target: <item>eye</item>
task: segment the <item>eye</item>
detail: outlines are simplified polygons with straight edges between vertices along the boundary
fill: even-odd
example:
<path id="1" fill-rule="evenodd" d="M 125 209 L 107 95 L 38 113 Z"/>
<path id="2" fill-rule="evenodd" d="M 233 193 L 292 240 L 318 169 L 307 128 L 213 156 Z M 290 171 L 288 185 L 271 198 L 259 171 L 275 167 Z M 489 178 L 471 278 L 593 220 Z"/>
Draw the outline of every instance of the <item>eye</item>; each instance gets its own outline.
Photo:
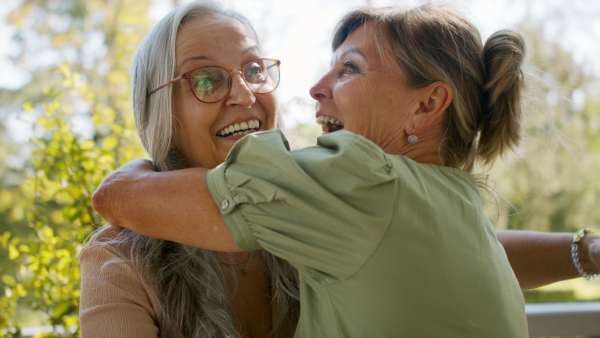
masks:
<path id="1" fill-rule="evenodd" d="M 343 65 L 343 74 L 347 74 L 362 73 L 361 69 L 354 62 L 350 61 L 346 61 Z"/>
<path id="2" fill-rule="evenodd" d="M 256 62 L 246 66 L 244 70 L 245 72 L 244 76 L 246 80 L 250 83 L 252 83 L 256 84 L 264 82 L 267 78 L 267 73 L 263 66 L 260 64 Z"/>
<path id="3" fill-rule="evenodd" d="M 212 68 L 208 67 L 200 70 L 192 74 L 192 86 L 198 98 L 203 99 L 208 95 L 210 95 L 218 91 L 223 88 L 227 88 L 227 78 L 223 71 L 218 68 Z"/>

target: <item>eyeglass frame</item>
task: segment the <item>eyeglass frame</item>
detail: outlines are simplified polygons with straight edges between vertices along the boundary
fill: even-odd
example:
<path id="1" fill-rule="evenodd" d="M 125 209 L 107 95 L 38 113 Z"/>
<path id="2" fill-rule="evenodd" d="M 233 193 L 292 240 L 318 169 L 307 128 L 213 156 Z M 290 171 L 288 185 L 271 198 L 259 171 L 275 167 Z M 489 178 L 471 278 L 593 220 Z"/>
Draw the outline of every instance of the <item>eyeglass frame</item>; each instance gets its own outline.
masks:
<path id="1" fill-rule="evenodd" d="M 182 79 L 186 79 L 195 98 L 199 101 L 205 103 L 216 103 L 222 101 L 227 98 L 231 91 L 232 87 L 232 78 L 231 73 L 235 71 L 238 73 L 250 91 L 255 95 L 262 95 L 271 93 L 277 89 L 280 82 L 281 76 L 280 67 L 281 61 L 276 59 L 262 58 L 258 58 L 250 61 L 245 64 L 241 67 L 234 68 L 230 70 L 220 66 L 213 65 L 209 66 L 205 66 L 199 67 L 183 73 L 177 76 L 170 81 L 160 86 L 149 93 L 149 97 L 150 96 L 159 90 Z M 228 75 L 228 88 L 227 92 L 224 97 L 216 101 L 209 102 L 202 100 L 197 96 L 193 87 L 190 79 L 190 75 L 198 70 L 211 67 L 212 68 L 220 68 L 226 71 Z M 276 86 L 271 91 L 262 93 L 257 93 L 251 89 L 242 72 L 243 68 L 247 65 L 258 60 L 265 60 L 274 61 L 277 67 L 279 75 L 278 81 Z"/>

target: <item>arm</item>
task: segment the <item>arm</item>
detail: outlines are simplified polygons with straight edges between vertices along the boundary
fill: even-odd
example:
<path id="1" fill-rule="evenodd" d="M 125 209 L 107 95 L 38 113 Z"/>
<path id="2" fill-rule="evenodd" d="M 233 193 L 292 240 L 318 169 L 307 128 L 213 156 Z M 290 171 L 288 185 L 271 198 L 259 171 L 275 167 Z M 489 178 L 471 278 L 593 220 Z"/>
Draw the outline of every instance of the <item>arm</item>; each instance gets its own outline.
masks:
<path id="1" fill-rule="evenodd" d="M 371 243 L 377 243 L 388 227 L 394 203 L 394 199 L 386 199 L 373 205 L 364 201 L 374 201 L 395 191 L 394 176 L 390 174 L 383 152 L 376 145 L 351 133 L 341 133 L 320 139 L 321 145 L 293 152 L 280 132 L 275 130 L 246 136 L 235 144 L 223 165 L 211 170 L 198 168 L 156 173 L 147 161 L 135 161 L 119 169 L 105 180 L 93 197 L 93 207 L 112 224 L 125 227 L 145 235 L 220 251 L 235 250 L 232 233 L 238 246 L 247 250 L 263 249 L 295 265 L 318 274 L 326 270 L 329 278 L 340 277 L 359 265 Z M 215 244 L 209 240 L 215 236 L 211 231 L 222 231 L 232 242 Z M 369 177 L 369 180 L 356 180 L 350 185 L 346 177 Z M 330 264 L 322 259 L 336 255 L 336 264 Z M 370 166 L 374 163 L 379 163 L 376 170 Z M 354 192 L 358 190 L 362 192 L 358 197 Z M 353 224 L 352 231 L 348 231 L 349 224 Z M 367 248 L 361 251 L 356 247 Z"/>
<path id="2" fill-rule="evenodd" d="M 82 337 L 159 337 L 159 326 L 160 307 L 155 295 L 156 291 L 151 287 L 152 283 L 143 280 L 132 268 L 131 264 L 127 262 L 112 263 L 105 266 L 106 262 L 127 259 L 128 253 L 124 250 L 120 251 L 112 246 L 92 243 L 83 248 L 79 258 L 81 275 L 80 316 Z M 100 235 L 119 232 L 114 228 L 109 228 Z"/>
<path id="3" fill-rule="evenodd" d="M 497 231 L 498 238 L 504 247 L 511 265 L 516 275 L 522 289 L 530 289 L 563 280 L 580 277 L 573 264 L 570 251 L 573 238 L 573 233 L 547 233 L 531 231 L 513 230 Z M 579 256 L 584 270 L 589 274 L 595 274 L 600 272 L 600 237 L 596 234 L 588 234 L 580 241 Z"/>
<path id="4" fill-rule="evenodd" d="M 160 238 L 212 250 L 225 251 L 240 251 L 224 222 L 208 190 L 206 180 L 206 169 L 198 168 L 156 173 L 148 161 L 138 160 L 124 166 L 113 173 L 104 181 L 93 196 L 93 207 L 110 223 L 128 228 L 147 236 Z M 563 233 L 546 233 L 523 231 L 500 231 L 497 236 L 505 248 L 508 258 L 523 289 L 532 288 L 562 280 L 578 277 L 570 256 L 570 245 L 573 234 Z M 583 267 L 590 274 L 600 273 L 600 235 L 588 234 L 580 243 L 580 256 Z"/>
<path id="5" fill-rule="evenodd" d="M 100 215 L 112 225 L 125 227 L 146 236 L 163 239 L 210 250 L 230 252 L 242 251 L 236 244 L 211 196 L 207 186 L 205 176 L 207 169 L 195 168 L 165 172 L 156 172 L 148 160 L 135 160 L 116 170 L 103 181 L 92 197 L 92 206 Z"/>

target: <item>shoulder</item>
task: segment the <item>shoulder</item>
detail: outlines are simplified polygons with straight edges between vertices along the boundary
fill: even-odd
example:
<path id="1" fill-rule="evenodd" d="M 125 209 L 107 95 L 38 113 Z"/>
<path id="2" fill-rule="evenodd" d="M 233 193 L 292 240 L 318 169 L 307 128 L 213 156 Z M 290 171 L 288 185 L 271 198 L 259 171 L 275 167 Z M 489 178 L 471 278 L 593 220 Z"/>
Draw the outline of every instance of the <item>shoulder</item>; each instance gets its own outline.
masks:
<path id="1" fill-rule="evenodd" d="M 293 152 L 294 159 L 301 165 L 315 165 L 329 169 L 333 168 L 338 169 L 352 173 L 358 173 L 363 169 L 370 173 L 377 172 L 389 173 L 391 168 L 391 164 L 385 152 L 378 146 L 374 143 L 360 135 L 343 130 L 319 136 L 317 140 L 317 145 L 298 150 Z"/>
<path id="2" fill-rule="evenodd" d="M 140 275 L 138 269 L 132 258 L 132 250 L 133 238 L 136 234 L 129 230 L 122 228 L 109 225 L 99 229 L 91 235 L 89 239 L 80 252 L 78 258 L 82 278 L 91 277 L 96 277 L 120 274 L 126 274 L 134 276 Z"/>
<path id="3" fill-rule="evenodd" d="M 83 336 L 96 336 L 117 337 L 134 336 L 157 337 L 161 310 L 157 285 L 151 273 L 146 273 L 138 269 L 130 257 L 131 237 L 127 237 L 128 230 L 112 226 L 108 226 L 100 229 L 95 232 L 79 254 L 79 261 L 81 278 L 80 293 L 80 319 Z"/>
<path id="4" fill-rule="evenodd" d="M 124 258 L 129 257 L 130 243 L 126 237 L 129 230 L 122 228 L 109 225 L 97 230 L 91 234 L 88 241 L 81 250 L 79 257 L 80 261 L 90 259 L 97 258 L 97 254 L 101 252 Z"/>
<path id="5" fill-rule="evenodd" d="M 135 294 L 137 298 L 152 299 L 152 303 L 156 308 L 156 280 L 152 277 L 154 273 L 133 260 L 131 250 L 131 232 L 127 229 L 111 226 L 101 228 L 95 232 L 79 254 L 79 262 L 81 281 L 82 299 L 95 298 L 90 295 L 90 290 L 100 293 L 96 296 L 101 298 L 108 295 L 114 296 L 119 302 Z"/>
<path id="6" fill-rule="evenodd" d="M 434 164 L 422 163 L 417 162 L 410 158 L 402 155 L 395 155 L 385 154 L 393 165 L 395 170 L 400 173 L 400 178 L 407 178 L 413 176 L 423 178 L 428 178 L 427 182 L 433 185 L 453 185 L 451 184 L 463 185 L 478 189 L 478 184 L 474 177 L 465 171 L 454 167 L 442 166 Z"/>

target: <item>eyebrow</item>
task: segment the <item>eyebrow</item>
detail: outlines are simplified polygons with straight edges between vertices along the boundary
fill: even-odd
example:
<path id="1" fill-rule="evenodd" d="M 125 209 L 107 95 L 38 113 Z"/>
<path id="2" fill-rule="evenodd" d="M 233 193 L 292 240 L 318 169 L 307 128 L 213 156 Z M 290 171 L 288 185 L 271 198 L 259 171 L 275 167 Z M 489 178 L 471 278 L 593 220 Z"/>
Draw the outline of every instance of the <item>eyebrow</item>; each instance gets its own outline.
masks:
<path id="1" fill-rule="evenodd" d="M 179 69 L 183 68 L 183 65 L 189 61 L 216 61 L 215 59 L 209 56 L 199 55 L 201 56 L 195 56 L 184 59 L 179 65 Z M 249 53 L 254 49 L 258 50 L 260 53 L 260 48 L 257 44 L 253 46 L 249 47 L 242 52 L 242 55 L 245 55 Z"/>
<path id="2" fill-rule="evenodd" d="M 338 60 L 340 59 L 344 56 L 348 54 L 353 53 L 360 55 L 362 58 L 367 59 L 366 55 L 360 50 L 356 48 L 351 48 L 345 51 L 334 59 L 331 60 L 330 64 L 333 65 L 333 64 L 336 59 Z"/>
<path id="3" fill-rule="evenodd" d="M 189 61 L 215 61 L 214 58 L 207 56 L 195 56 L 184 59 L 180 64 L 179 67 L 180 69 L 184 67 L 182 66 Z"/>

